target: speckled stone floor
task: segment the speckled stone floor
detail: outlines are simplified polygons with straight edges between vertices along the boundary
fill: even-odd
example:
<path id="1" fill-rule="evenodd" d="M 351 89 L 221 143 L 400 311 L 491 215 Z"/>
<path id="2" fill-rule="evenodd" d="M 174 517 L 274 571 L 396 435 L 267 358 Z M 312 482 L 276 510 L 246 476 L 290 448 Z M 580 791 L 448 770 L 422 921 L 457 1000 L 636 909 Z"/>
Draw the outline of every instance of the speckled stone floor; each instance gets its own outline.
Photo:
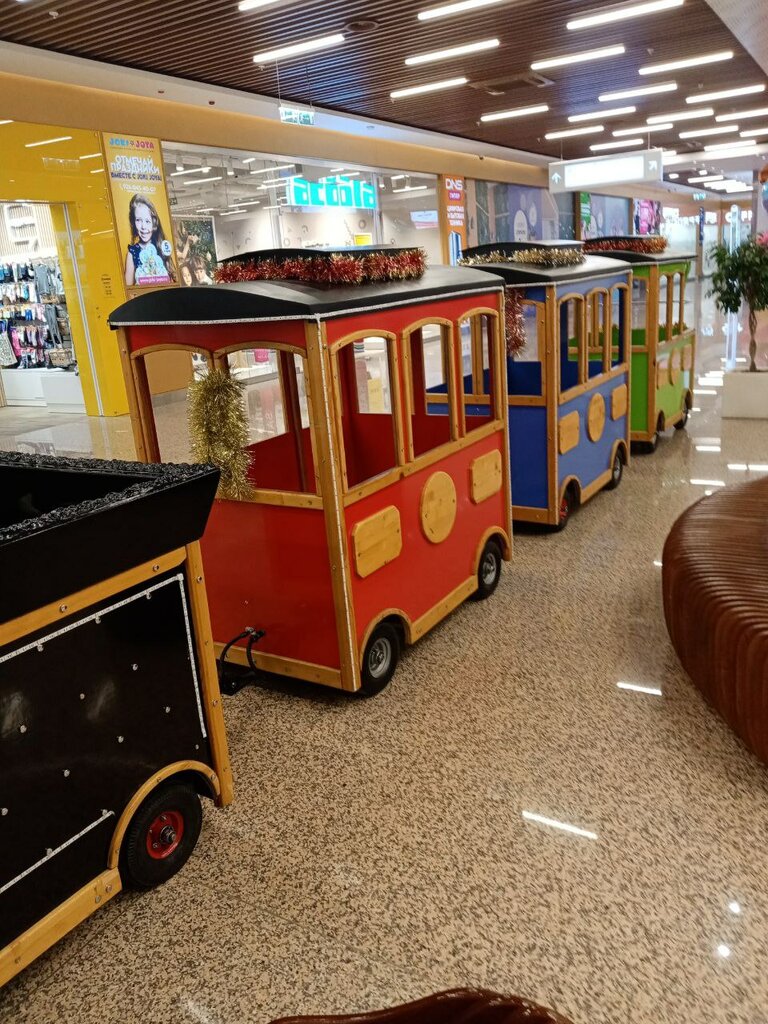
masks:
<path id="1" fill-rule="evenodd" d="M 520 533 L 499 589 L 489 602 L 464 606 L 408 652 L 389 690 L 365 703 L 295 684 L 245 690 L 225 705 L 237 789 L 235 805 L 221 812 L 207 807 L 203 836 L 186 870 L 159 891 L 118 898 L 0 991 L 0 1019 L 6 1024 L 121 1024 L 194 1021 L 208 1024 L 248 1024 L 295 1012 L 340 1012 L 379 1007 L 465 983 L 518 992 L 555 1007 L 582 1024 L 768 1024 L 768 773 L 706 705 L 677 664 L 662 618 L 659 559 L 665 535 L 678 514 L 709 489 L 768 470 L 768 424 L 719 420 L 721 337 L 718 324 L 702 339 L 702 381 L 689 431 L 664 435 L 654 456 L 636 456 L 618 491 L 599 495 L 558 535 Z M 565 832 L 531 818 L 532 813 L 582 830 Z M 662 695 L 617 687 L 619 681 L 662 691 Z"/>

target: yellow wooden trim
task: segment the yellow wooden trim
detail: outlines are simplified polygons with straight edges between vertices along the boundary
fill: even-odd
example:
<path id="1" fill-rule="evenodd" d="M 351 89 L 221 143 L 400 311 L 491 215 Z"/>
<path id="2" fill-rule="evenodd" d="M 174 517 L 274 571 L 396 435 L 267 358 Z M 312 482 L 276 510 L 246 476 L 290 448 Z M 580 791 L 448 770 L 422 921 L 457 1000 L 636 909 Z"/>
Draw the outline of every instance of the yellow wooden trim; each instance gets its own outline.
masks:
<path id="1" fill-rule="evenodd" d="M 259 488 L 252 488 L 249 494 L 241 498 L 233 499 L 229 498 L 218 500 L 238 501 L 284 507 L 323 509 L 323 498 L 316 494 L 282 491 Z"/>
<path id="2" fill-rule="evenodd" d="M 147 455 L 140 415 L 140 410 L 133 372 L 129 347 L 126 332 L 122 328 L 117 331 L 117 341 L 127 398 L 128 406 L 136 456 L 139 461 L 145 463 L 149 461 Z"/>
<path id="3" fill-rule="evenodd" d="M 326 347 L 330 352 L 335 354 L 343 347 L 355 341 L 359 341 L 371 338 L 381 338 L 395 342 L 398 336 L 390 330 L 379 330 L 372 326 L 372 327 L 356 331 L 346 335 Z"/>
<path id="4" fill-rule="evenodd" d="M 502 468 L 502 456 L 500 451 L 496 449 L 476 458 L 470 465 L 470 493 L 471 501 L 475 504 L 479 504 L 500 491 L 503 483 Z"/>
<path id="5" fill-rule="evenodd" d="M 644 434 L 650 440 L 655 432 L 657 419 L 656 403 L 657 381 L 657 355 L 659 347 L 659 317 L 660 271 L 658 265 L 653 265 L 650 270 L 647 293 L 646 334 L 646 343 L 648 351 L 647 382 L 647 419 L 648 429 Z"/>
<path id="6" fill-rule="evenodd" d="M 130 361 L 130 371 L 132 375 L 139 422 L 143 437 L 143 447 L 145 454 L 145 461 L 155 463 L 160 461 L 160 455 L 151 392 L 148 383 L 146 363 L 142 353 L 140 358 Z"/>
<path id="7" fill-rule="evenodd" d="M 578 410 L 574 410 L 561 418 L 558 425 L 558 451 L 561 456 L 578 446 L 580 439 L 580 415 Z"/>
<path id="8" fill-rule="evenodd" d="M 488 315 L 498 319 L 500 312 L 492 307 L 482 306 L 477 306 L 465 311 L 456 321 L 459 325 L 467 321 L 471 321 L 472 318 L 482 315 Z"/>
<path id="9" fill-rule="evenodd" d="M 361 578 L 365 578 L 397 558 L 402 552 L 402 537 L 400 515 L 398 508 L 391 505 L 356 523 L 352 530 L 351 535 L 356 571 Z"/>
<path id="10" fill-rule="evenodd" d="M 541 523 L 554 523 L 553 514 L 547 509 L 517 505 L 512 505 L 512 518 L 519 521 Z"/>
<path id="11" fill-rule="evenodd" d="M 493 343 L 492 351 L 495 355 L 497 371 L 496 377 L 497 395 L 496 393 L 497 410 L 502 428 L 501 445 L 502 467 L 502 482 L 504 526 L 507 543 L 506 557 L 512 558 L 511 472 L 510 437 L 509 431 L 508 390 L 506 354 L 506 346 L 502 329 L 504 321 L 504 305 L 505 297 L 503 292 L 499 295 L 500 313 L 494 320 Z"/>
<path id="12" fill-rule="evenodd" d="M 35 923 L 12 942 L 0 951 L 0 988 L 89 916 L 98 910 L 122 890 L 122 884 L 117 869 L 111 869 L 103 872 Z"/>
<path id="13" fill-rule="evenodd" d="M 343 426 L 342 391 L 338 358 L 337 352 L 332 350 L 329 370 L 332 398 L 330 404 L 330 429 L 335 438 L 338 462 L 338 471 L 343 491 L 347 492 L 348 482 Z"/>
<path id="14" fill-rule="evenodd" d="M 507 401 L 509 406 L 543 407 L 547 404 L 547 400 L 545 396 L 525 395 L 509 395 Z"/>
<path id="15" fill-rule="evenodd" d="M 214 357 L 222 357 L 238 351 L 250 351 L 258 349 L 281 351 L 292 353 L 306 358 L 306 349 L 300 346 L 290 344 L 276 341 L 258 339 L 245 342 L 241 342 L 219 348 L 213 351 Z"/>
<path id="16" fill-rule="evenodd" d="M 429 477 L 422 488 L 419 506 L 420 523 L 422 531 L 427 540 L 436 545 L 443 543 L 450 535 L 456 522 L 458 501 L 455 483 L 448 473 L 438 470 Z"/>
<path id="17" fill-rule="evenodd" d="M 604 396 L 599 392 L 595 392 L 592 396 L 589 403 L 587 413 L 587 435 L 592 442 L 596 443 L 601 439 L 604 432 L 606 420 L 606 406 Z"/>
<path id="18" fill-rule="evenodd" d="M 487 541 L 493 537 L 499 537 L 502 541 L 502 556 L 505 561 L 509 561 L 512 556 L 512 542 L 511 519 L 509 530 L 496 526 L 492 526 L 487 528 L 482 535 L 476 547 L 475 558 L 474 562 L 476 569 L 476 574 L 479 574 L 480 562 L 481 555 Z"/>
<path id="19" fill-rule="evenodd" d="M 434 404 L 447 404 L 449 412 L 450 437 L 453 442 L 458 438 L 460 433 L 455 366 L 453 322 L 441 317 L 423 318 L 408 326 L 402 333 L 403 352 L 408 354 L 403 363 L 403 369 L 407 375 L 404 380 L 407 411 L 407 422 L 405 426 L 405 441 L 409 461 L 414 460 L 413 445 L 413 425 L 412 421 L 417 399 L 414 385 L 412 347 L 414 334 L 425 326 L 437 326 L 441 328 L 441 341 L 443 373 L 446 382 L 447 392 L 443 395 L 431 395 L 425 392 L 424 397 L 425 405 Z M 422 364 L 426 373 L 423 351 L 423 339 L 420 335 Z"/>
<path id="20" fill-rule="evenodd" d="M 414 453 L 412 419 L 414 412 L 412 376 L 411 344 L 410 338 L 402 337 L 402 368 L 404 383 L 403 394 L 405 409 L 404 440 L 406 462 L 412 462 L 414 458 Z"/>
<path id="21" fill-rule="evenodd" d="M 577 386 L 572 387 L 566 392 L 561 393 L 559 401 L 559 405 L 563 405 L 581 395 L 585 394 L 599 386 L 628 372 L 629 367 L 627 363 L 622 363 L 612 368 L 609 373 L 602 373 Z"/>
<path id="22" fill-rule="evenodd" d="M 222 709 L 218 674 L 209 614 L 203 565 L 199 542 L 195 541 L 187 546 L 186 574 L 200 671 L 202 695 L 208 731 L 213 768 L 219 781 L 218 806 L 225 806 L 233 801 L 233 781 Z"/>
<path id="23" fill-rule="evenodd" d="M 297 659 L 259 652 L 254 648 L 252 652 L 253 661 L 258 669 L 265 672 L 319 684 L 339 689 L 350 689 L 343 685 L 341 670 Z M 245 648 L 238 646 L 233 646 L 228 650 L 227 661 L 243 666 L 249 667 Z M 213 645 L 218 658 L 226 645 L 217 642 Z"/>
<path id="24" fill-rule="evenodd" d="M 412 624 L 409 617 L 402 608 L 396 607 L 391 607 L 382 611 L 375 616 L 367 626 L 363 634 L 359 647 L 360 666 L 362 667 L 364 653 L 371 635 L 376 627 L 386 619 L 397 618 L 403 626 L 406 644 L 410 645 L 414 640 L 412 633 Z"/>
<path id="25" fill-rule="evenodd" d="M 616 420 L 627 414 L 628 408 L 628 388 L 626 384 L 621 384 L 611 392 L 611 420 Z"/>
<path id="26" fill-rule="evenodd" d="M 424 635 L 440 621 L 467 599 L 478 587 L 477 575 L 473 575 L 463 582 L 448 595 L 425 614 L 413 622 L 411 632 L 414 642 Z"/>
<path id="27" fill-rule="evenodd" d="M 16 618 L 0 624 L 0 647 L 78 613 L 94 604 L 179 565 L 185 559 L 185 550 L 180 548 L 159 556 L 154 559 L 73 593 Z"/>
<path id="28" fill-rule="evenodd" d="M 599 476 L 588 486 L 581 489 L 581 502 L 582 504 L 588 500 L 604 487 L 610 481 L 612 473 L 612 467 Z"/>
<path id="29" fill-rule="evenodd" d="M 132 352 L 130 357 L 133 361 L 158 352 L 167 351 L 186 351 L 192 354 L 197 354 L 205 357 L 208 362 L 211 362 L 212 354 L 210 351 L 195 345 L 190 345 L 182 343 L 159 343 L 143 347 Z"/>

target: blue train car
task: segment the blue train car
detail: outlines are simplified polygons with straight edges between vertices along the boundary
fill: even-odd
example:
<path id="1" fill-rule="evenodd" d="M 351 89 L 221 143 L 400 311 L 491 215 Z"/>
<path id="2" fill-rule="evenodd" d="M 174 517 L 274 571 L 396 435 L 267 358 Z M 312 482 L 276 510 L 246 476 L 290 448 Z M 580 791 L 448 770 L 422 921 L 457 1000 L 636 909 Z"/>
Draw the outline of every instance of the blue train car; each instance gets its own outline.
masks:
<path id="1" fill-rule="evenodd" d="M 489 244 L 466 251 L 465 261 L 504 278 L 507 288 L 508 354 L 507 361 L 513 518 L 563 528 L 576 508 L 601 490 L 617 488 L 629 459 L 630 346 L 632 266 L 621 260 L 584 254 L 579 242 Z M 477 370 L 465 375 L 465 401 L 483 403 L 483 396 L 476 393 Z"/>

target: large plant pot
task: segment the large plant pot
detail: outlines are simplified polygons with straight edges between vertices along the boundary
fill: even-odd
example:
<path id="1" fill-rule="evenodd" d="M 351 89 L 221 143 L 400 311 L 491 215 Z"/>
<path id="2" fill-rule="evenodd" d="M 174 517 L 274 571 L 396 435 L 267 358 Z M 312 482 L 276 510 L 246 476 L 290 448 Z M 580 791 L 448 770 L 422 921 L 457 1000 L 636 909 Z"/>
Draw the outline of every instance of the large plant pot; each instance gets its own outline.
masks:
<path id="1" fill-rule="evenodd" d="M 723 383 L 722 418 L 745 418 L 768 419 L 768 372 L 731 371 L 725 374 Z"/>

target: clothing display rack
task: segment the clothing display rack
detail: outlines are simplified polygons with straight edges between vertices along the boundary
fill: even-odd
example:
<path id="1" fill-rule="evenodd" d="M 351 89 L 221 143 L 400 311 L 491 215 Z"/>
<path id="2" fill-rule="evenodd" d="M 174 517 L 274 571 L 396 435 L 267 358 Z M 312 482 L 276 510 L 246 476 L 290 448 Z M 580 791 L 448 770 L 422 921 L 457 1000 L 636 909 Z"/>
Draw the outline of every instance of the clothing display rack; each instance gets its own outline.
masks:
<path id="1" fill-rule="evenodd" d="M 0 367 L 7 369 L 19 369 L 64 368 L 75 364 L 66 300 L 58 259 L 54 257 L 38 258 L 21 261 L 0 259 Z"/>

